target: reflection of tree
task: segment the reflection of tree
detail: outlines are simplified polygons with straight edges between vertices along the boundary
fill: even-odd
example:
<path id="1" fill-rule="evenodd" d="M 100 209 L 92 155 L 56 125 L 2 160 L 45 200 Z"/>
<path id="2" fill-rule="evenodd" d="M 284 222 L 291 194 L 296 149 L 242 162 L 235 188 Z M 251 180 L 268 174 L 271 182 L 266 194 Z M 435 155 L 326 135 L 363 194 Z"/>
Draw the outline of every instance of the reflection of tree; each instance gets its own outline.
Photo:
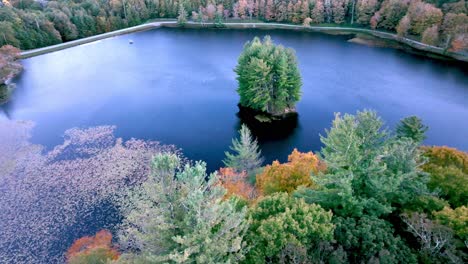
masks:
<path id="1" fill-rule="evenodd" d="M 65 132 L 64 143 L 46 152 L 43 146 L 31 144 L 29 140 L 33 126 L 32 122 L 17 122 L 0 120 L 0 231 L 0 250 L 1 262 L 10 263 L 63 263 L 61 256 L 66 247 L 75 239 L 103 228 L 105 224 L 118 220 L 113 202 L 115 197 L 128 191 L 128 187 L 143 180 L 149 170 L 151 155 L 161 152 L 177 152 L 173 146 L 163 146 L 158 143 L 133 139 L 125 141 L 114 136 L 114 127 L 106 126 L 84 129 L 71 129 Z"/>
<path id="2" fill-rule="evenodd" d="M 8 85 L 4 84 L 0 84 L 0 105 L 1 105 L 9 101 L 10 98 L 13 90 L 14 90 L 15 86 L 14 84 L 10 84 Z"/>

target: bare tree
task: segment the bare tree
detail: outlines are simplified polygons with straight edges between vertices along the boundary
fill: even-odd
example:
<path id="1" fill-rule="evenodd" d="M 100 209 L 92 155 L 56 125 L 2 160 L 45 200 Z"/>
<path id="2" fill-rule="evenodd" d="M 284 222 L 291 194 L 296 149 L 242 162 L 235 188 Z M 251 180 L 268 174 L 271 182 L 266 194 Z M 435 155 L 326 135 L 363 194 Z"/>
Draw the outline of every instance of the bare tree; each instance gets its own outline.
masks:
<path id="1" fill-rule="evenodd" d="M 441 257 L 453 263 L 460 263 L 460 260 L 454 252 L 453 237 L 453 233 L 451 229 L 427 218 L 426 214 L 420 213 L 412 213 L 410 214 L 403 214 L 402 219 L 407 225 L 408 231 L 418 238 L 421 246 L 420 250 L 426 255 L 434 257 Z"/>

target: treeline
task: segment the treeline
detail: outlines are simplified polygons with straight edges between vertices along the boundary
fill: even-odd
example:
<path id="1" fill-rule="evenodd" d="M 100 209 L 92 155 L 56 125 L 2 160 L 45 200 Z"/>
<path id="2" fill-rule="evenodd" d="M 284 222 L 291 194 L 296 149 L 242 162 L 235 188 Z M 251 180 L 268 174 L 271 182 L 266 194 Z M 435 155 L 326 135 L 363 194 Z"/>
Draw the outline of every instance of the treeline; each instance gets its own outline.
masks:
<path id="1" fill-rule="evenodd" d="M 3 0 L 0 4 L 0 46 L 7 44 L 26 50 L 59 43 L 140 24 L 154 18 L 178 18 L 182 21 L 189 19 L 197 21 L 217 21 L 221 23 L 228 19 L 252 19 L 275 22 L 302 24 L 324 24 L 353 25 L 396 32 L 400 35 L 421 40 L 425 43 L 439 46 L 457 51 L 466 50 L 468 46 L 468 22 L 466 0 L 292 0 L 160 0 L 69 0 L 47 1 L 21 0 Z"/>
<path id="2" fill-rule="evenodd" d="M 147 179 L 118 200 L 124 220 L 117 230 L 118 245 L 112 245 L 110 234 L 106 232 L 83 238 L 74 243 L 66 255 L 69 263 L 111 262 L 116 263 L 467 263 L 466 246 L 468 242 L 468 191 L 468 154 L 448 147 L 420 147 L 428 128 L 416 117 L 409 117 L 402 120 L 395 131 L 389 131 L 374 111 L 363 111 L 353 115 L 336 115 L 332 126 L 321 139 L 324 146 L 318 155 L 311 152 L 305 153 L 294 150 L 286 163 L 275 162 L 264 167 L 257 143 L 246 126 L 242 126 L 239 139 L 233 139 L 232 151 L 226 153 L 225 166 L 218 173 L 207 175 L 205 162 L 186 162 L 176 154 L 160 153 L 153 157 L 152 170 Z"/>
<path id="3" fill-rule="evenodd" d="M 0 48 L 0 105 L 8 101 L 13 90 L 16 85 L 10 81 L 22 71 L 22 66 L 18 61 L 20 53 L 20 50 L 10 45 L 6 45 L 1 47 Z"/>

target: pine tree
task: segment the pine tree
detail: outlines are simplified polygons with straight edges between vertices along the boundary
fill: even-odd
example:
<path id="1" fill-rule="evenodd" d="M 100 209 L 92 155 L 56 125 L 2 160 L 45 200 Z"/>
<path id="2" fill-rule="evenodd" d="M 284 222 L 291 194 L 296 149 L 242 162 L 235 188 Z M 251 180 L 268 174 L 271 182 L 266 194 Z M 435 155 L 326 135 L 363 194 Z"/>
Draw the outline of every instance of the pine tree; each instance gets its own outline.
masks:
<path id="1" fill-rule="evenodd" d="M 401 120 L 396 129 L 396 131 L 397 137 L 402 138 L 409 138 L 416 142 L 416 143 L 420 143 L 426 138 L 425 134 L 428 129 L 428 126 L 424 125 L 422 122 L 422 120 L 415 116 L 411 116 Z"/>
<path id="2" fill-rule="evenodd" d="M 251 133 L 247 126 L 244 123 L 239 131 L 240 139 L 233 139 L 232 142 L 231 150 L 235 152 L 235 155 L 225 151 L 226 159 L 222 161 L 226 167 L 232 168 L 238 172 L 246 172 L 249 174 L 253 172 L 262 165 L 263 159 L 261 156 L 261 152 L 259 149 L 257 140 L 253 138 Z"/>
<path id="3" fill-rule="evenodd" d="M 202 162 L 197 162 L 192 166 L 188 164 L 181 166 L 181 160 L 176 154 L 159 154 L 154 157 L 152 165 L 152 172 L 145 183 L 131 192 L 129 196 L 123 199 L 121 205 L 124 220 L 120 230 L 120 238 L 121 248 L 125 248 L 129 253 L 122 255 L 121 259 L 123 263 L 237 263 L 243 259 L 246 249 L 244 236 L 249 224 L 245 220 L 246 211 L 245 207 L 237 208 L 237 200 L 223 200 L 226 190 L 218 185 L 218 180 L 215 174 L 206 175 L 206 164 Z"/>
<path id="4" fill-rule="evenodd" d="M 187 13 L 183 4 L 183 2 L 182 0 L 179 4 L 179 12 L 178 10 L 179 16 L 178 14 L 177 21 L 180 26 L 181 26 L 185 25 L 187 22 L 187 17 L 188 17 Z"/>
<path id="5" fill-rule="evenodd" d="M 427 175 L 420 170 L 420 158 L 419 144 L 411 140 L 392 138 L 383 126 L 383 122 L 374 111 L 363 111 L 353 115 L 345 114 L 344 116 L 336 115 L 332 128 L 326 131 L 326 136 L 321 136 L 321 140 L 324 145 L 321 152 L 323 159 L 327 166 L 327 172 L 323 175 L 313 178 L 314 182 L 321 187 L 317 190 L 304 191 L 299 197 L 308 197 L 307 201 L 319 203 L 322 207 L 333 210 L 336 215 L 360 217 L 364 214 L 376 216 L 386 215 L 409 204 L 418 197 L 429 193 L 426 185 L 429 179 Z"/>

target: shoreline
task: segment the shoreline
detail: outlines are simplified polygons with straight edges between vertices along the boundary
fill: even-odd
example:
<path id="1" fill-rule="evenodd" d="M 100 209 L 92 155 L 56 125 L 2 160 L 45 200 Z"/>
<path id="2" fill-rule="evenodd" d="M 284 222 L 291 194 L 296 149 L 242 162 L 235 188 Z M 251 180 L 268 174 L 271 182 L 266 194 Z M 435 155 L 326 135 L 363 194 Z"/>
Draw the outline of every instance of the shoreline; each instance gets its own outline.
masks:
<path id="1" fill-rule="evenodd" d="M 329 34 L 339 33 L 352 34 L 360 33 L 372 36 L 381 39 L 395 41 L 421 52 L 427 52 L 426 57 L 434 57 L 434 55 L 441 57 L 440 59 L 447 59 L 457 61 L 468 62 L 468 55 L 447 51 L 442 48 L 429 45 L 410 39 L 401 37 L 392 33 L 369 29 L 348 27 L 314 26 L 309 27 L 298 25 L 275 23 L 255 22 L 251 23 L 247 22 L 227 22 L 220 28 L 229 29 L 265 29 L 269 30 L 278 29 L 283 29 L 300 31 L 317 32 Z M 20 59 L 24 59 L 49 53 L 84 44 L 121 35 L 164 27 L 174 28 L 179 26 L 176 21 L 172 20 L 151 22 L 136 26 L 97 35 L 76 40 L 55 45 L 21 52 Z M 212 22 L 206 23 L 193 22 L 189 21 L 183 26 L 186 28 L 215 28 L 216 24 Z"/>

